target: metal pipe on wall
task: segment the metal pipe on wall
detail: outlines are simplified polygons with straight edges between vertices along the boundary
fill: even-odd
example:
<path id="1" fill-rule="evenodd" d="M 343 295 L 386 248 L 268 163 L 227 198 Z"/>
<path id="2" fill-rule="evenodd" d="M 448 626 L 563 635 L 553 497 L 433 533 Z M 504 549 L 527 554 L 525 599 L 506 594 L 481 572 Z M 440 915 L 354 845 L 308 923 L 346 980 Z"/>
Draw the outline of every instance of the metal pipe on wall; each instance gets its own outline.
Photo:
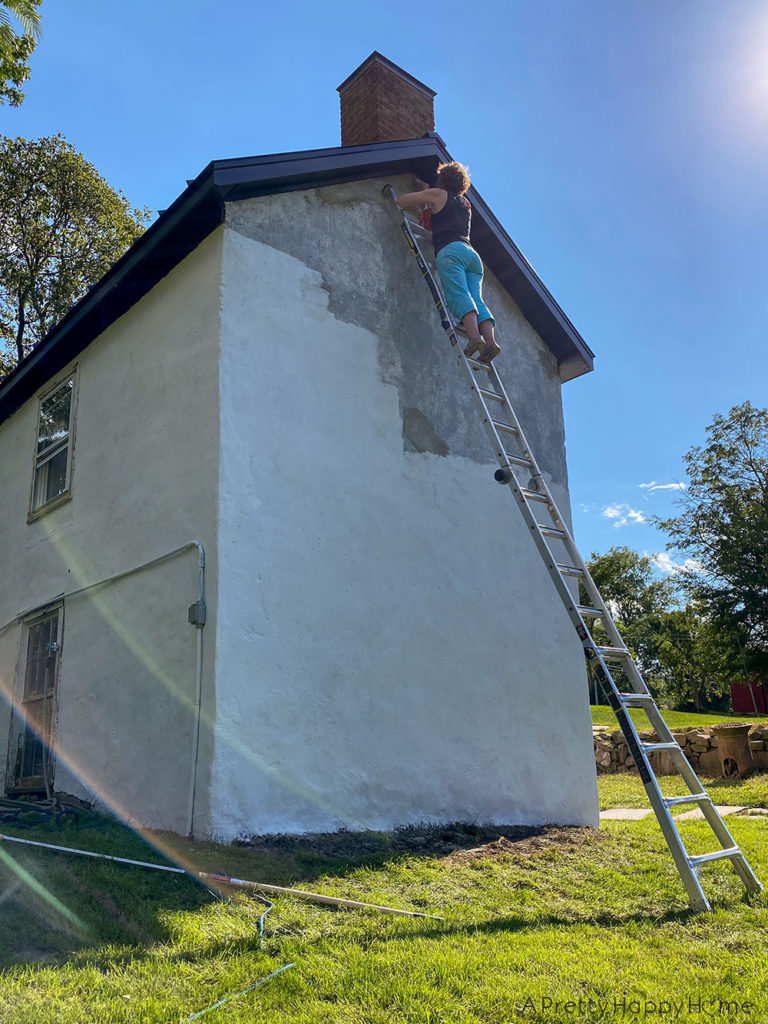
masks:
<path id="1" fill-rule="evenodd" d="M 202 631 L 206 621 L 205 588 L 205 551 L 201 541 L 195 540 L 131 568 L 55 596 L 48 601 L 25 610 L 0 627 L 0 634 L 22 621 L 32 613 L 45 605 L 79 596 L 93 589 L 116 582 L 168 560 L 194 548 L 198 550 L 198 588 L 197 601 L 189 609 L 189 622 L 197 628 L 196 649 L 195 695 L 193 706 L 192 757 L 187 819 L 188 833 L 192 837 L 193 825 L 202 699 L 203 655 Z"/>
<path id="2" fill-rule="evenodd" d="M 189 621 L 197 628 L 196 649 L 196 682 L 193 727 L 191 773 L 187 821 L 187 835 L 193 839 L 197 768 L 199 751 L 199 739 L 202 699 L 203 657 L 203 630 L 206 619 L 205 590 L 205 553 L 201 542 L 196 542 L 199 555 L 198 603 L 190 608 Z"/>

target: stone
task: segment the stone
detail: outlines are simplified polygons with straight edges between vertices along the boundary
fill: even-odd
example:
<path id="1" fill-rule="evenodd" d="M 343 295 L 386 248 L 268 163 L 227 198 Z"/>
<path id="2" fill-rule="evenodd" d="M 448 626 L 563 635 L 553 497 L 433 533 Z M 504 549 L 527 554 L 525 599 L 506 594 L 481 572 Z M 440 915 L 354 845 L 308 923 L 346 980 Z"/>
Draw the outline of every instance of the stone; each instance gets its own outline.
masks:
<path id="1" fill-rule="evenodd" d="M 716 809 L 721 817 L 735 814 L 739 814 L 748 809 L 744 806 L 740 805 L 716 805 Z M 698 807 L 674 816 L 676 821 L 698 819 L 704 818 L 702 810 Z"/>

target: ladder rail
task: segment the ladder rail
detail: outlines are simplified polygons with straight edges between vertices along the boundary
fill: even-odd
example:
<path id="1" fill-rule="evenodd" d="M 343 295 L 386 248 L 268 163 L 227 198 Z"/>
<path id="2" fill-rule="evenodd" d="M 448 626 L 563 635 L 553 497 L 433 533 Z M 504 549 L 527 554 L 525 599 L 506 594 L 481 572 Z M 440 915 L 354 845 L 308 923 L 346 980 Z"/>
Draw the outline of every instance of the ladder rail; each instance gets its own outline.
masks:
<path id="1" fill-rule="evenodd" d="M 465 356 L 438 282 L 416 240 L 416 232 L 427 238 L 428 232 L 418 229 L 396 205 L 397 195 L 390 184 L 382 189 L 400 214 L 400 228 L 426 282 L 451 345 L 458 365 L 462 367 L 499 465 L 496 478 L 509 487 L 580 641 L 589 667 L 602 688 L 617 719 L 693 909 L 701 912 L 712 909 L 699 880 L 700 865 L 718 859 L 729 859 L 748 892 L 757 893 L 763 889 L 673 735 L 668 728 L 581 555 L 551 493 L 493 363 L 484 364 Z M 722 849 L 693 857 L 688 854 L 670 810 L 676 803 L 696 802 Z M 667 751 L 691 795 L 671 800 L 664 797 L 648 756 L 655 749 Z M 634 704 L 644 710 L 659 739 L 652 743 L 643 743 L 627 709 Z M 621 692 L 608 665 L 610 661 L 619 661 L 633 692 Z M 578 577 L 589 599 L 589 606 L 581 605 L 566 582 L 567 577 Z M 597 644 L 588 625 L 589 620 L 600 621 L 608 639 L 608 645 Z M 553 526 L 540 523 L 533 506 L 545 504 Z M 501 434 L 513 437 L 520 449 L 519 455 L 507 451 Z M 552 545 L 561 544 L 565 549 L 571 565 L 558 561 Z M 478 384 L 476 371 L 487 371 L 492 391 Z M 494 417 L 488 403 L 501 404 L 506 423 Z M 528 487 L 521 484 L 516 471 L 525 468 L 530 475 Z"/>

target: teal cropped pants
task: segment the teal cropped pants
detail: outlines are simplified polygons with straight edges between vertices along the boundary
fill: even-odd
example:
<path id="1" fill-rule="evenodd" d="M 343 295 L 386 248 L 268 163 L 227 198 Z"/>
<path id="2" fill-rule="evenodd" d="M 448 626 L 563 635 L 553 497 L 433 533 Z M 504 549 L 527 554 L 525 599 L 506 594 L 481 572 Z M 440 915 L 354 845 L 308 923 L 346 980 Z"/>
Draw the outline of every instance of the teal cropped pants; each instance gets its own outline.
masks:
<path id="1" fill-rule="evenodd" d="M 449 310 L 456 320 L 461 321 L 464 315 L 473 311 L 477 313 L 478 323 L 489 319 L 495 323 L 494 318 L 482 298 L 483 265 L 481 259 L 471 246 L 463 242 L 456 241 L 450 243 L 439 250 L 436 259 L 436 264 Z"/>

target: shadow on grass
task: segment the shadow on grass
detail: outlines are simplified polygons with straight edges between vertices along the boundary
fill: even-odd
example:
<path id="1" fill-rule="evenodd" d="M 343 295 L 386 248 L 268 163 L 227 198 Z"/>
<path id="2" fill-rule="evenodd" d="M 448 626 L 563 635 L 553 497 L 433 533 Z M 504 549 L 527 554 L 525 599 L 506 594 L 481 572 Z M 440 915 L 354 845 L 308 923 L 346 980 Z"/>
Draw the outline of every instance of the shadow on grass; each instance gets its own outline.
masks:
<path id="1" fill-rule="evenodd" d="M 530 918 L 512 914 L 479 921 L 449 922 L 411 921 L 406 929 L 396 925 L 386 930 L 371 926 L 370 947 L 411 941 L 417 936 L 419 942 L 440 941 L 449 937 L 483 935 L 514 935 L 533 930 L 555 929 L 561 935 L 569 929 L 595 926 L 609 931 L 622 929 L 631 924 L 658 926 L 673 923 L 685 924 L 695 916 L 689 909 L 666 913 L 661 916 L 637 912 L 620 915 L 607 914 L 579 919 L 551 914 Z M 260 953 L 272 957 L 279 954 L 274 948 L 274 941 L 279 943 L 280 935 L 270 942 L 269 931 L 264 947 L 255 927 L 253 934 L 246 937 L 214 941 L 193 951 L 181 950 L 170 953 L 164 950 L 162 958 L 163 965 L 190 966 L 217 960 L 222 954 L 235 959 L 249 953 Z M 92 968 L 102 972 L 122 969 L 151 960 L 155 957 L 152 948 L 146 945 L 137 945 L 130 948 L 82 948 L 61 959 L 77 969 Z M 339 935 L 328 934 L 322 941 L 346 941 Z M 324 907 L 323 911 L 333 915 L 351 912 Z M 293 951 L 290 956 L 301 955 Z"/>
<path id="2" fill-rule="evenodd" d="M 468 824 L 410 827 L 390 832 L 341 832 L 298 836 L 265 836 L 231 846 L 192 842 L 170 833 L 137 834 L 111 818 L 86 814 L 78 827 L 7 828 L 4 835 L 73 849 L 238 877 L 258 882 L 308 889 L 321 876 L 340 878 L 360 869 L 374 870 L 412 858 L 427 859 L 455 857 L 468 859 L 515 855 L 527 856 L 555 848 L 571 850 L 602 839 L 594 829 L 506 826 L 489 828 Z M 22 963 L 51 963 L 104 946 L 111 946 L 110 963 L 116 955 L 127 960 L 173 938 L 166 922 L 175 911 L 199 910 L 217 897 L 205 889 L 208 880 L 194 881 L 189 875 L 175 874 L 11 842 L 0 842 L 0 968 Z"/>
<path id="3" fill-rule="evenodd" d="M 43 849 L 0 843 L 0 969 L 22 964 L 118 967 L 153 957 L 153 947 L 174 941 L 169 919 L 178 911 L 198 912 L 217 898 L 188 875 L 167 873 Z M 498 858 L 524 863 L 540 853 L 547 863 L 577 855 L 588 858 L 598 846 L 603 861 L 617 841 L 595 829 L 506 826 L 483 827 L 470 824 L 412 827 L 389 832 L 341 832 L 300 836 L 264 836 L 233 846 L 191 842 L 167 833 L 148 833 L 149 842 L 112 819 L 94 817 L 88 828 L 15 832 L 22 838 L 157 863 L 160 848 L 173 864 L 261 882 L 307 889 L 321 876 L 343 877 L 361 869 L 375 869 L 413 859 L 437 859 L 462 869 Z M 590 925 L 616 929 L 634 923 L 686 921 L 692 914 L 686 909 L 660 915 L 633 910 L 622 913 L 508 914 L 488 918 L 488 911 L 478 909 L 479 922 L 437 922 L 411 918 L 409 928 L 380 930 L 382 940 L 412 937 L 415 929 L 423 940 L 459 933 L 490 933 Z M 204 943 L 199 952 L 163 950 L 163 959 L 180 963 L 194 963 L 228 950 L 234 954 L 260 948 L 255 915 L 253 935 L 220 943 Z"/>
<path id="4" fill-rule="evenodd" d="M 226 847 L 197 843 L 192 853 L 190 843 L 176 836 L 164 836 L 162 841 L 182 858 L 194 855 L 199 863 L 220 865 L 202 869 L 224 872 L 262 882 L 301 888 L 326 875 L 344 875 L 362 868 L 374 870 L 411 858 L 432 859 L 452 858 L 458 863 L 516 855 L 525 857 L 548 851 L 564 851 L 599 845 L 608 840 L 606 835 L 594 829 L 582 827 L 479 825 L 472 823 L 409 826 L 389 832 L 340 830 L 334 833 L 286 834 L 259 836 Z"/>

